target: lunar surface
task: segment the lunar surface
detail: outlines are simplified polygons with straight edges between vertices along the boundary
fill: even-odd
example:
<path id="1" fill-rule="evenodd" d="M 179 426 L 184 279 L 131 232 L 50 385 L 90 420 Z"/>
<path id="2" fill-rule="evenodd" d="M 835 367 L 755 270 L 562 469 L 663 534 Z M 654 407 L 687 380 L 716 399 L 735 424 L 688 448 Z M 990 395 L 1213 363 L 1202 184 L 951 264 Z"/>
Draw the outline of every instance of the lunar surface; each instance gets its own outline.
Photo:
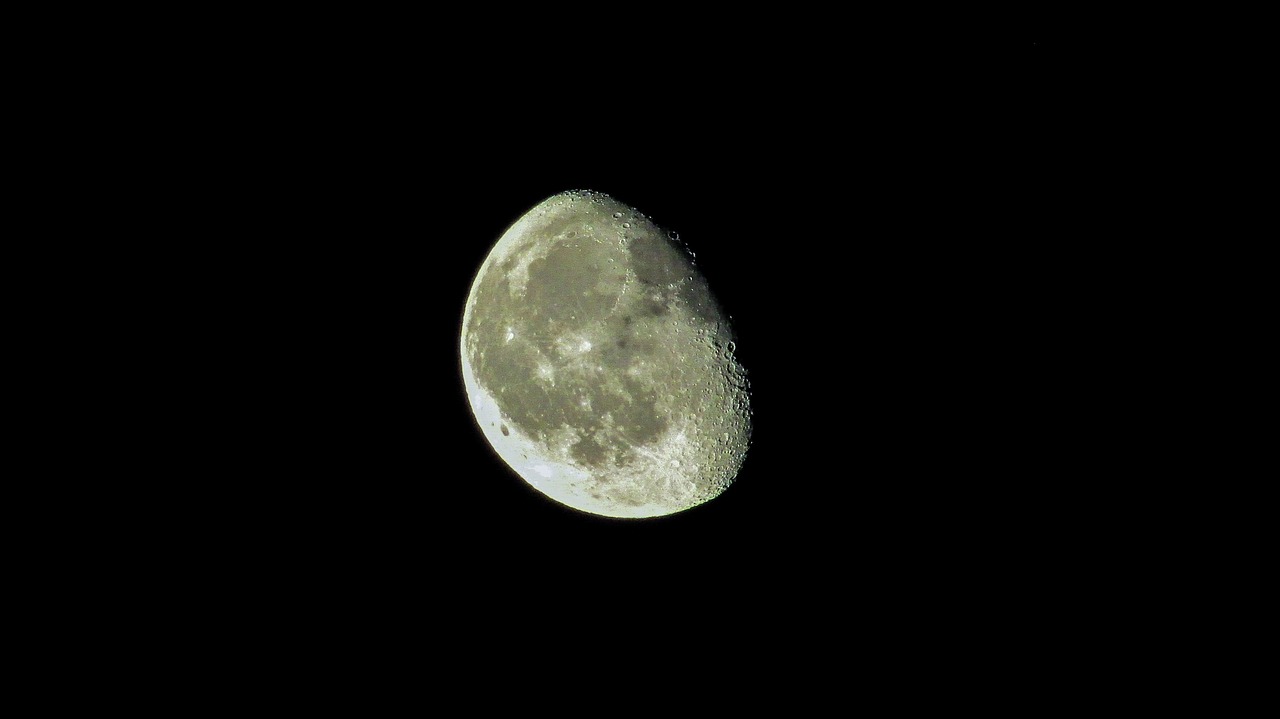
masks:
<path id="1" fill-rule="evenodd" d="M 677 513 L 717 497 L 734 481 L 750 445 L 751 423 L 747 376 L 737 358 L 730 323 L 695 264 L 693 253 L 676 237 L 643 214 L 605 194 L 586 190 L 557 194 L 529 210 L 505 231 L 477 272 L 465 306 L 460 339 L 462 377 L 475 419 L 492 448 L 520 477 L 547 497 L 577 510 L 610 517 L 641 518 Z"/>

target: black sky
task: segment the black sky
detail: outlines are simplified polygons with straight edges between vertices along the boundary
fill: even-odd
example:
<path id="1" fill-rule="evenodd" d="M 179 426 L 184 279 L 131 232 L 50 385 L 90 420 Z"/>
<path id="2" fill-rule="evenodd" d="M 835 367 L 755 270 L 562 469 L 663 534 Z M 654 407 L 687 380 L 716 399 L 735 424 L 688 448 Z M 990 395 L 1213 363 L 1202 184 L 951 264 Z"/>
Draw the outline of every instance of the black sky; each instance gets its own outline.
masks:
<path id="1" fill-rule="evenodd" d="M 715 53 L 675 35 L 669 61 L 531 54 L 499 70 L 433 46 L 371 41 L 278 75 L 246 66 L 238 104 L 181 162 L 203 168 L 214 193 L 178 194 L 184 217 L 201 216 L 204 280 L 219 288 L 208 309 L 237 339 L 206 391 L 240 409 L 212 472 L 233 478 L 207 514 L 233 517 L 246 558 L 286 552 L 311 570 L 385 577 L 407 572 L 452 591 L 462 584 L 496 587 L 515 580 L 581 591 L 648 584 L 654 591 L 742 589 L 925 567 L 930 571 L 1001 576 L 1061 552 L 1073 466 L 1060 441 L 1073 381 L 1062 363 L 1071 260 L 1046 211 L 1054 195 L 1053 138 L 1036 64 L 1023 53 L 973 61 L 852 51 L 832 39 L 783 47 L 735 40 Z M 739 352 L 754 390 L 755 435 L 738 483 L 709 504 L 668 518 L 629 522 L 585 515 L 544 500 L 501 464 L 474 425 L 462 391 L 456 343 L 471 277 L 506 226 L 540 200 L 569 188 L 610 193 L 682 235 L 736 325 Z"/>

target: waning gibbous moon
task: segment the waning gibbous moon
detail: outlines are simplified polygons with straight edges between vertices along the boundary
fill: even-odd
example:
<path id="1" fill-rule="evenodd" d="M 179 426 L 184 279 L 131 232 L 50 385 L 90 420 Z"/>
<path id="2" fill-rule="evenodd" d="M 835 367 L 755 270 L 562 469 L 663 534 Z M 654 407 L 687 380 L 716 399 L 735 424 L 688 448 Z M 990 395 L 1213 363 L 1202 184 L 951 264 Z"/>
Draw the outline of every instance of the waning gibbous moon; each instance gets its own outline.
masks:
<path id="1" fill-rule="evenodd" d="M 641 518 L 673 514 L 712 500 L 731 485 L 744 461 L 750 441 L 751 413 L 746 373 L 738 360 L 730 323 L 682 241 L 638 211 L 599 191 L 568 191 L 548 198 L 515 221 L 497 241 L 475 276 L 465 305 L 460 336 L 461 371 L 473 416 L 492 448 L 521 478 L 548 498 L 583 512 L 610 517 Z"/>

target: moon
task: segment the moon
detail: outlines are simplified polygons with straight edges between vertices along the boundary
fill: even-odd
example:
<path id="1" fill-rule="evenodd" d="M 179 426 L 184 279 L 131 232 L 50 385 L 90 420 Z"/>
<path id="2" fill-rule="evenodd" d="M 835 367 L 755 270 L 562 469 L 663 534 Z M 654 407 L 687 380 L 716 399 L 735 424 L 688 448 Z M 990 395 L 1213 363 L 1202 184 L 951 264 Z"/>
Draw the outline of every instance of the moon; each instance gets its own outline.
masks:
<path id="1" fill-rule="evenodd" d="M 496 454 L 527 483 L 552 500 L 585 513 L 618 518 L 658 517 L 690 509 L 721 495 L 735 480 L 750 445 L 751 417 L 748 375 L 737 358 L 735 338 L 728 318 L 697 267 L 694 255 L 675 234 L 605 193 L 577 189 L 554 195 L 530 209 L 502 234 L 476 273 L 465 305 L 460 334 L 461 373 L 474 419 Z"/>

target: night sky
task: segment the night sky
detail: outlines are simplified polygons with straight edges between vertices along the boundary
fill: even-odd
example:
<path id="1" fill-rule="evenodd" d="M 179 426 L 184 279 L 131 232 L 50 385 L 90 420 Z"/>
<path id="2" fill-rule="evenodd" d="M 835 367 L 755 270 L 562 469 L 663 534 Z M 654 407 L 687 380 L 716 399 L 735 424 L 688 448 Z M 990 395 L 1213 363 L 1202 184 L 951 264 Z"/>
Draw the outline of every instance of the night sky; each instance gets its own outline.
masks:
<path id="1" fill-rule="evenodd" d="M 969 58 L 852 50 L 833 36 L 784 48 L 734 39 L 712 54 L 676 35 L 662 64 L 641 53 L 601 59 L 531 54 L 497 71 L 434 45 L 365 41 L 356 53 L 276 76 L 245 70 L 262 91 L 180 160 L 205 172 L 212 190 L 196 198 L 172 189 L 175 216 L 200 218 L 200 273 L 210 288 L 203 311 L 234 343 L 208 345 L 216 370 L 199 375 L 214 407 L 236 409 L 200 456 L 210 487 L 174 523 L 225 528 L 205 551 L 271 576 L 278 565 L 304 580 L 329 576 L 399 597 L 431 595 L 460 608 L 474 591 L 526 608 L 647 593 L 697 616 L 715 615 L 716 598 L 795 588 L 791 602 L 833 609 L 841 600 L 834 588 L 852 577 L 869 584 L 1036 581 L 1032 569 L 1061 562 L 1082 539 L 1070 523 L 1081 502 L 1074 413 L 1087 385 L 1076 369 L 1090 361 L 1068 338 L 1080 330 L 1071 312 L 1089 301 L 1073 281 L 1087 260 L 1060 230 L 1058 138 L 1041 41 Z M 754 442 L 735 486 L 703 506 L 667 517 L 628 521 L 592 516 L 549 502 L 503 465 L 477 430 L 463 394 L 458 355 L 459 326 L 472 277 L 503 229 L 540 200 L 570 188 L 607 192 L 681 234 L 737 327 L 738 353 L 753 388 Z"/>

